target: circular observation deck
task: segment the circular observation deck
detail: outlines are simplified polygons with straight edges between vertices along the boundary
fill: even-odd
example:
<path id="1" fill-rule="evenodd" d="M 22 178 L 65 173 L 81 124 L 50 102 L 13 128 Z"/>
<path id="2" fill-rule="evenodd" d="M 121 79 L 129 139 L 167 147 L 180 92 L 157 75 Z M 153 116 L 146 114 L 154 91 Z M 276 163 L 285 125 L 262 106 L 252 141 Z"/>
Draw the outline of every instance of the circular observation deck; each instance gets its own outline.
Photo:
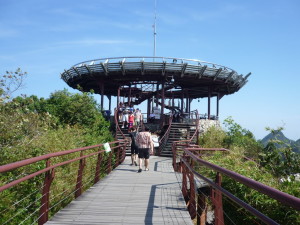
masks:
<path id="1" fill-rule="evenodd" d="M 118 96 L 118 90 L 121 86 L 120 96 L 128 96 L 129 87 L 132 95 L 140 96 L 146 93 L 151 93 L 155 94 L 156 87 L 164 83 L 165 93 L 165 97 L 180 98 L 183 94 L 188 92 L 189 98 L 193 99 L 219 95 L 223 96 L 236 92 L 247 83 L 247 79 L 251 73 L 244 76 L 227 67 L 212 63 L 198 60 L 177 58 L 159 57 L 117 57 L 113 58 L 104 58 L 81 62 L 64 71 L 60 76 L 70 87 L 88 92 L 92 90 L 96 93 L 111 96 Z M 152 88 L 148 87 L 152 84 Z"/>

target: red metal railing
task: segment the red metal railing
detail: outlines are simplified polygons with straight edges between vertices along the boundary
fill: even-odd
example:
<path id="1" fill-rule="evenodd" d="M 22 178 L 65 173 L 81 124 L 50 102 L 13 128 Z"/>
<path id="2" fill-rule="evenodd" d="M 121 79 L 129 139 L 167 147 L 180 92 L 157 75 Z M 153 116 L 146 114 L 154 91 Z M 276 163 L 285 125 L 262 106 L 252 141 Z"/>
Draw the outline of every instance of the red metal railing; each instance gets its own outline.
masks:
<path id="1" fill-rule="evenodd" d="M 28 180 L 38 176 L 38 175 L 45 174 L 44 183 L 42 190 L 41 206 L 39 211 L 38 224 L 43 224 L 48 221 L 49 204 L 50 190 L 51 185 L 55 177 L 55 170 L 59 167 L 69 164 L 73 162 L 79 162 L 79 166 L 77 174 L 75 189 L 75 199 L 81 195 L 83 186 L 82 182 L 83 176 L 83 172 L 86 165 L 86 159 L 93 157 L 97 157 L 95 168 L 95 173 L 93 181 L 94 184 L 100 180 L 101 172 L 100 166 L 104 163 L 103 160 L 103 156 L 105 155 L 106 161 L 105 163 L 107 167 L 104 172 L 106 174 L 110 173 L 117 166 L 124 161 L 125 157 L 125 150 L 126 146 L 125 143 L 120 143 L 120 141 L 115 141 L 109 143 L 111 150 L 110 152 L 104 153 L 107 151 L 103 149 L 104 144 L 102 144 L 75 149 L 52 153 L 28 159 L 12 163 L 6 165 L 0 166 L 0 173 L 3 173 L 15 170 L 22 167 L 36 163 L 42 161 L 46 161 L 46 167 L 42 169 L 36 171 L 15 180 L 9 181 L 5 184 L 0 187 L 0 193 L 21 183 Z M 53 165 L 51 165 L 51 159 L 58 157 L 66 156 L 67 155 L 74 158 L 69 159 Z M 80 157 L 70 155 L 73 153 L 80 153 Z M 85 154 L 87 150 L 96 150 L 93 152 Z"/>
<path id="2" fill-rule="evenodd" d="M 168 122 L 169 125 L 168 128 L 163 136 L 159 141 L 159 145 L 158 154 L 159 156 L 162 150 L 165 146 L 167 142 L 168 136 L 169 138 L 170 131 L 172 124 L 173 119 L 173 115 L 174 114 L 170 113 Z"/>
<path id="3" fill-rule="evenodd" d="M 211 148 L 207 149 L 193 145 L 189 145 L 187 141 L 182 143 L 178 142 L 173 144 L 173 148 L 178 148 L 180 151 L 173 149 L 173 153 L 183 152 L 181 154 L 177 154 L 177 158 L 179 158 L 181 162 L 176 161 L 176 155 L 173 159 L 174 170 L 182 172 L 182 192 L 192 219 L 197 218 L 197 224 L 205 224 L 205 216 L 206 199 L 207 197 L 202 194 L 196 193 L 197 188 L 195 186 L 196 179 L 194 178 L 200 179 L 206 183 L 210 188 L 210 197 L 211 203 L 214 207 L 215 224 L 219 225 L 224 223 L 223 202 L 222 204 L 223 195 L 262 221 L 267 224 L 278 224 L 278 223 L 251 206 L 235 196 L 221 186 L 222 180 L 222 175 L 227 176 L 233 179 L 237 182 L 244 184 L 248 187 L 268 196 L 273 199 L 277 200 L 283 204 L 296 210 L 300 210 L 300 199 L 296 197 L 283 192 L 251 179 L 229 170 L 206 161 L 200 158 L 202 151 L 219 151 L 228 152 L 228 149 L 215 149 Z M 204 176 L 199 170 L 200 165 L 203 167 L 208 168 L 216 172 L 216 177 L 214 181 Z M 194 168 L 197 163 L 198 167 Z"/>

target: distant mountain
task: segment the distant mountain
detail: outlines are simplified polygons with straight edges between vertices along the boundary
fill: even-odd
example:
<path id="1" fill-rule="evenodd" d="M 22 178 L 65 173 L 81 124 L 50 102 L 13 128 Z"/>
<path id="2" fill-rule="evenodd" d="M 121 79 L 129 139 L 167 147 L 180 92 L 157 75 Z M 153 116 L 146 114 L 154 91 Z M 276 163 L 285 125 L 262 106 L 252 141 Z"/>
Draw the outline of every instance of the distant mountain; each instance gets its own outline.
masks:
<path id="1" fill-rule="evenodd" d="M 289 145 L 291 146 L 293 151 L 299 153 L 300 155 L 300 139 L 299 139 L 296 141 L 291 140 L 285 137 L 285 135 L 280 131 L 275 134 L 271 133 L 269 134 L 261 140 L 262 143 L 265 147 L 271 139 L 275 139 L 283 142 L 286 144 L 280 144 L 282 145 L 276 144 L 275 144 L 277 148 L 282 147 L 286 147 L 284 146 Z"/>

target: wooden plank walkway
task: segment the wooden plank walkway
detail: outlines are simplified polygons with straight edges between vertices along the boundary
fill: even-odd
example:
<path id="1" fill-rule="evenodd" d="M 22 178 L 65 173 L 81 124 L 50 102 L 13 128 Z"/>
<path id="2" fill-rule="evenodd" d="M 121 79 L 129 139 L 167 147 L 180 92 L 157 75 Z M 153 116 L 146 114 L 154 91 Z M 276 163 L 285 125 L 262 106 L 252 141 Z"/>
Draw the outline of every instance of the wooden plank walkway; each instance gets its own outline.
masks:
<path id="1" fill-rule="evenodd" d="M 138 167 L 134 166 L 130 166 L 130 158 L 126 157 L 124 163 L 114 170 L 112 173 L 85 192 L 82 196 L 73 201 L 65 208 L 60 211 L 46 223 L 47 225 L 54 224 L 79 224 L 83 225 L 94 224 L 126 224 L 134 225 L 145 224 L 149 225 L 164 224 L 184 224 L 193 225 L 188 212 L 179 185 L 181 181 L 178 181 L 172 166 L 171 158 L 152 156 L 150 159 L 150 171 L 142 171 L 142 173 L 137 173 Z"/>

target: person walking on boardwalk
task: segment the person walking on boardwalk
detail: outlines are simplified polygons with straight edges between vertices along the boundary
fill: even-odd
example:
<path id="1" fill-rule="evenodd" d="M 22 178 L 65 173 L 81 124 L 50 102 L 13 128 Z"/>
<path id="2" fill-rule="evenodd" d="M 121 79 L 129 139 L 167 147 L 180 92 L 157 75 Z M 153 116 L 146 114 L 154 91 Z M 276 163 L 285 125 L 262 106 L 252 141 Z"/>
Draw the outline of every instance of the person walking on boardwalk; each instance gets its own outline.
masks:
<path id="1" fill-rule="evenodd" d="M 151 134 L 148 127 L 145 127 L 145 131 L 141 132 L 138 133 L 136 137 L 136 143 L 139 148 L 138 156 L 139 158 L 139 168 L 138 173 L 142 172 L 142 171 L 143 159 L 144 161 L 145 167 L 145 171 L 148 171 L 149 169 L 149 158 L 151 153 L 152 155 L 153 151 L 153 143 L 152 139 Z"/>
<path id="2" fill-rule="evenodd" d="M 138 146 L 136 145 L 136 141 L 135 141 L 137 133 L 136 131 L 136 127 L 134 126 L 129 129 L 129 135 L 131 139 L 131 166 L 135 165 L 136 166 L 137 166 L 137 162 L 138 150 Z"/>

